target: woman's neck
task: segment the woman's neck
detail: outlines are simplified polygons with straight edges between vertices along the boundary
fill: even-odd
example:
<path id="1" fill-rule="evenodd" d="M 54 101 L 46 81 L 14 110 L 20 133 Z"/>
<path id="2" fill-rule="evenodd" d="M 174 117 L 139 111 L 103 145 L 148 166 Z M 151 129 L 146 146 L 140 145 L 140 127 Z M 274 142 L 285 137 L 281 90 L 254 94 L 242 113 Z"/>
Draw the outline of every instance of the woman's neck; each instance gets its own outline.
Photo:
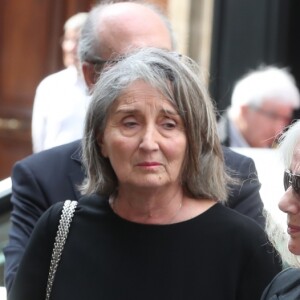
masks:
<path id="1" fill-rule="evenodd" d="M 198 200 L 185 196 L 180 188 L 176 190 L 161 191 L 163 190 L 155 191 L 151 190 L 151 192 L 144 190 L 138 193 L 132 191 L 128 191 L 119 190 L 117 196 L 110 196 L 110 204 L 114 212 L 121 217 L 133 222 L 147 224 L 170 224 L 180 222 L 192 218 L 206 210 L 209 207 L 215 203 L 215 201 L 209 200 Z"/>

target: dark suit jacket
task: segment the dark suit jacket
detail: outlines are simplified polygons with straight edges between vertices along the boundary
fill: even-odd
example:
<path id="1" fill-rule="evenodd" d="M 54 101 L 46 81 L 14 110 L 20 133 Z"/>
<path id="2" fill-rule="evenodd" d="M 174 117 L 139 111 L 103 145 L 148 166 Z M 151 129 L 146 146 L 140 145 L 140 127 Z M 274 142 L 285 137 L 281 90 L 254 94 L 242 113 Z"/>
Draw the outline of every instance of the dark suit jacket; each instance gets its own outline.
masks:
<path id="1" fill-rule="evenodd" d="M 278 299 L 285 300 L 300 300 L 300 269 L 289 268 L 284 270 L 276 276 L 265 290 L 260 300 L 274 300 Z"/>
<path id="2" fill-rule="evenodd" d="M 15 274 L 31 233 L 39 217 L 54 203 L 68 199 L 79 199 L 80 193 L 77 188 L 84 178 L 84 171 L 81 164 L 80 155 L 81 148 L 79 140 L 72 143 L 50 149 L 30 156 L 16 163 L 13 169 L 12 178 L 12 196 L 11 200 L 13 207 L 11 215 L 11 227 L 9 235 L 9 242 L 7 246 L 4 250 L 5 256 L 5 278 L 7 290 L 11 287 Z M 226 163 L 231 169 L 235 171 L 235 175 L 241 179 L 242 185 L 234 187 L 232 194 L 228 202 L 228 206 L 255 220 L 262 226 L 264 226 L 264 217 L 262 216 L 263 204 L 259 194 L 260 184 L 257 178 L 255 166 L 253 160 L 242 155 L 236 153 L 227 148 L 224 148 L 224 154 Z"/>

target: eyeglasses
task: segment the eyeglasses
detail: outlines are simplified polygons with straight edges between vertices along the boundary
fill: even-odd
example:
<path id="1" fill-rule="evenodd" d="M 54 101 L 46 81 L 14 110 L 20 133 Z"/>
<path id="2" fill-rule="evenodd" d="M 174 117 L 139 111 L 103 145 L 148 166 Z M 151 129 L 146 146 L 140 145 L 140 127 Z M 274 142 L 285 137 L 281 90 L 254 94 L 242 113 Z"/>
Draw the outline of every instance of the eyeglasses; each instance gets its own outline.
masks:
<path id="1" fill-rule="evenodd" d="M 285 170 L 284 173 L 284 187 L 285 191 L 291 186 L 296 193 L 300 195 L 300 175 L 294 174 L 292 174 L 289 170 Z"/>
<path id="2" fill-rule="evenodd" d="M 92 56 L 88 58 L 87 57 L 86 62 L 87 62 L 96 66 L 98 70 L 102 70 L 105 65 L 111 65 L 115 64 L 121 60 L 122 59 L 110 60 L 105 60 L 99 57 L 95 56 Z"/>
<path id="3" fill-rule="evenodd" d="M 279 120 L 283 121 L 288 124 L 291 120 L 291 117 L 284 116 L 271 111 L 269 111 L 262 109 L 258 107 L 252 107 L 252 109 L 261 114 L 269 118 L 270 119 L 275 120 Z"/>

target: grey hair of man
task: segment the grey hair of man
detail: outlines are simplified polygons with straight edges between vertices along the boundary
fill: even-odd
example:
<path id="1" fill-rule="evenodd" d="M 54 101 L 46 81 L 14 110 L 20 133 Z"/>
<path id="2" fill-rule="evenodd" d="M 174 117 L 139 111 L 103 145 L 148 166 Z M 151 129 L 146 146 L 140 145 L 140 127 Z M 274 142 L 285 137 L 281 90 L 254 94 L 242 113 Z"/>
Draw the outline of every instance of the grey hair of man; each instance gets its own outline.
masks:
<path id="1" fill-rule="evenodd" d="M 101 38 L 97 32 L 98 26 L 101 20 L 101 15 L 104 10 L 109 6 L 121 1 L 107 1 L 97 5 L 91 9 L 88 16 L 86 21 L 81 30 L 81 36 L 79 42 L 78 51 L 78 55 L 81 62 L 89 61 L 92 58 L 96 56 L 100 56 L 101 42 Z M 125 2 L 131 2 L 135 3 L 140 4 L 148 8 L 157 14 L 161 19 L 169 31 L 173 50 L 176 50 L 176 41 L 175 34 L 173 30 L 170 22 L 164 13 L 158 7 L 153 4 L 142 1 L 122 1 Z"/>
<path id="2" fill-rule="evenodd" d="M 295 109 L 300 107 L 300 95 L 294 78 L 289 72 L 287 68 L 280 68 L 273 66 L 261 66 L 256 70 L 252 70 L 237 81 L 234 87 L 231 99 L 230 116 L 239 115 L 239 108 L 244 105 L 253 107 L 254 108 L 260 108 L 266 100 L 271 100 L 283 104 L 289 105 Z"/>
<path id="3" fill-rule="evenodd" d="M 266 231 L 270 240 L 274 246 L 280 254 L 283 261 L 286 265 L 300 268 L 300 255 L 295 255 L 289 251 L 288 246 L 288 236 L 286 230 L 283 229 L 281 225 L 277 223 L 270 213 L 265 212 L 266 218 Z M 296 149 L 297 145 L 300 141 L 300 120 L 299 120 L 288 126 L 286 131 L 280 136 L 278 149 L 283 163 L 284 169 L 290 169 L 292 162 L 294 153 Z"/>
<path id="4" fill-rule="evenodd" d="M 82 187 L 83 193 L 87 194 L 96 193 L 109 195 L 117 191 L 118 185 L 116 175 L 108 159 L 102 156 L 99 141 L 103 135 L 111 107 L 122 93 L 133 83 L 140 80 L 149 84 L 163 94 L 172 104 L 178 112 L 184 123 L 187 140 L 187 150 L 181 173 L 181 181 L 184 192 L 193 197 L 199 199 L 206 198 L 223 201 L 227 200 L 227 184 L 230 179 L 225 170 L 223 159 L 223 154 L 218 137 L 216 126 L 215 107 L 208 94 L 204 82 L 200 80 L 200 74 L 198 66 L 190 59 L 168 51 L 154 48 L 143 48 L 130 54 L 113 66 L 106 68 L 97 82 L 92 96 L 91 103 L 87 112 L 83 142 L 83 162 L 87 172 L 87 180 Z"/>

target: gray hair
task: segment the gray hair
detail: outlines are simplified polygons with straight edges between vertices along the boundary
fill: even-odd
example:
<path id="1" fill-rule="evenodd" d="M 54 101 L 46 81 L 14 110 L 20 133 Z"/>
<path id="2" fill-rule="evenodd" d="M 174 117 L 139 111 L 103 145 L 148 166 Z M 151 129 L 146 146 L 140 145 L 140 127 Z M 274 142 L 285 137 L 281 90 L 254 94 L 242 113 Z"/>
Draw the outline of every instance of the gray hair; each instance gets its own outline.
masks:
<path id="1" fill-rule="evenodd" d="M 284 231 L 281 225 L 276 222 L 273 218 L 270 213 L 266 212 L 266 231 L 270 240 L 280 254 L 284 263 L 290 266 L 300 267 L 300 256 L 295 255 L 289 251 L 288 246 L 288 237 L 286 231 Z M 297 145 L 300 140 L 300 119 L 291 125 L 287 127 L 287 130 L 280 136 L 279 141 L 279 149 L 283 163 L 285 169 L 290 169 L 292 163 L 293 155 L 296 149 Z"/>
<path id="2" fill-rule="evenodd" d="M 279 253 L 284 266 L 285 267 L 287 266 L 300 267 L 300 256 L 294 254 L 289 251 L 288 246 L 288 242 L 289 238 L 287 233 L 286 230 L 284 230 L 282 225 L 276 220 L 274 218 L 270 212 L 266 210 L 264 210 L 264 215 L 266 218 L 266 228 L 265 230 L 268 236 L 270 242 L 278 252 Z"/>
<path id="3" fill-rule="evenodd" d="M 165 25 L 169 32 L 171 40 L 173 50 L 177 49 L 176 48 L 176 40 L 174 31 L 170 22 L 163 12 L 159 8 L 153 4 L 148 3 L 143 1 L 105 1 L 107 2 L 102 2 L 91 9 L 88 16 L 86 21 L 81 30 L 81 34 L 79 42 L 78 51 L 78 56 L 81 62 L 89 61 L 90 58 L 97 56 L 101 56 L 99 52 L 101 42 L 97 31 L 98 25 L 101 21 L 101 15 L 105 8 L 114 4 L 118 2 L 131 2 L 139 4 L 144 6 L 148 8 L 158 15 L 161 19 Z"/>
<path id="4" fill-rule="evenodd" d="M 296 150 L 296 146 L 297 144 L 300 140 L 300 120 L 298 120 L 286 128 L 287 129 L 279 138 L 279 148 L 285 169 L 290 169 L 294 152 Z"/>
<path id="5" fill-rule="evenodd" d="M 115 192 L 118 186 L 118 182 L 114 171 L 108 159 L 102 156 L 97 139 L 103 135 L 110 109 L 120 94 L 124 92 L 134 81 L 141 80 L 149 84 L 161 92 L 176 108 L 184 123 L 187 140 L 187 152 L 182 169 L 181 180 L 185 193 L 197 198 L 206 198 L 223 201 L 227 199 L 227 185 L 229 177 L 225 171 L 222 149 L 218 138 L 216 126 L 215 107 L 208 94 L 203 81 L 199 79 L 200 74 L 197 64 L 190 59 L 168 51 L 154 48 L 144 48 L 133 52 L 113 66 L 106 68 L 96 84 L 86 118 L 83 142 L 83 160 L 87 173 L 87 179 L 82 189 L 85 194 L 96 193 L 109 195 Z"/>
<path id="6" fill-rule="evenodd" d="M 273 99 L 278 102 L 291 105 L 294 109 L 300 107 L 300 96 L 294 77 L 290 74 L 286 68 L 278 68 L 274 66 L 268 66 L 264 67 L 262 66 L 255 70 L 250 72 L 237 81 L 234 87 L 231 99 L 231 114 L 235 114 L 242 105 L 257 107 L 260 107 L 266 99 Z"/>

